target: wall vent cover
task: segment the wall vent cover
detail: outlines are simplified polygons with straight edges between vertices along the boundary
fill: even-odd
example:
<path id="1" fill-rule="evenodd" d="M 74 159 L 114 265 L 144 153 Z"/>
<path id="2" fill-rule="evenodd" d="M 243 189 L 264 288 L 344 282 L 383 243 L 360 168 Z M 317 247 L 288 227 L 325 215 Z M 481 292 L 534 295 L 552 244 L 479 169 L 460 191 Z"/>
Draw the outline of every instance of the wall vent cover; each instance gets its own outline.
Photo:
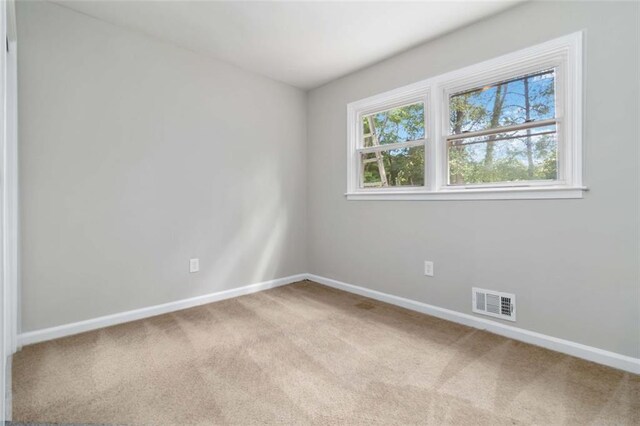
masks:
<path id="1" fill-rule="evenodd" d="M 516 300 L 514 294 L 505 293 L 489 290 L 477 288 L 473 287 L 472 290 L 472 312 L 512 321 L 516 321 Z"/>

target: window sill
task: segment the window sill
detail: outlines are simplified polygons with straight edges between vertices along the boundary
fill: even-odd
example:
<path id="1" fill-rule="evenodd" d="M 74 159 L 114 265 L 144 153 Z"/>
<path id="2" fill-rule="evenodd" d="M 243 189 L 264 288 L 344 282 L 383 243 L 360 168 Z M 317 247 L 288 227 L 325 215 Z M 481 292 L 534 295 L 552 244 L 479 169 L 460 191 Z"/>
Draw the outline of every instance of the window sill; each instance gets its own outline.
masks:
<path id="1" fill-rule="evenodd" d="M 529 200 L 536 199 L 578 199 L 583 198 L 583 192 L 588 189 L 584 187 L 516 187 L 504 187 L 500 188 L 449 189 L 436 192 L 419 189 L 397 190 L 374 190 L 345 193 L 347 200 L 358 200 L 369 201 L 373 200 L 384 201 L 406 201 L 431 200 L 435 201 L 454 200 L 498 200 L 525 199 Z"/>

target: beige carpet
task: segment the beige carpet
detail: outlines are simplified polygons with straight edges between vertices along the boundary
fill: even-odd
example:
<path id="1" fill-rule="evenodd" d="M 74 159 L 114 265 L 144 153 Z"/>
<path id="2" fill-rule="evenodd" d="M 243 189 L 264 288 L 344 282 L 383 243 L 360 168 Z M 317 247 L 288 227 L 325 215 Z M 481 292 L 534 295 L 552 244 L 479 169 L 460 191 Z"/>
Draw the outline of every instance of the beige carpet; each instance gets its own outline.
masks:
<path id="1" fill-rule="evenodd" d="M 302 283 L 24 348 L 14 359 L 14 420 L 29 421 L 155 425 L 266 424 L 545 424 L 640 424 L 640 377 L 557 353 L 308 282 Z"/>

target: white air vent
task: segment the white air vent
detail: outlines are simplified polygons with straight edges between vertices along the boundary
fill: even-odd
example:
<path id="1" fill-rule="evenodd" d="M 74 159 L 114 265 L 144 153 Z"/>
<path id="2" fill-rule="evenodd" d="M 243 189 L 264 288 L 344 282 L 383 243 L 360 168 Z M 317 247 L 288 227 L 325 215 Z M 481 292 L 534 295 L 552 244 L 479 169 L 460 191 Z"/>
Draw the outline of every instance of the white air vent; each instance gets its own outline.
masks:
<path id="1" fill-rule="evenodd" d="M 508 320 L 512 321 L 516 321 L 516 303 L 514 294 L 504 293 L 477 288 L 472 288 L 472 311 L 476 313 L 482 314 Z"/>

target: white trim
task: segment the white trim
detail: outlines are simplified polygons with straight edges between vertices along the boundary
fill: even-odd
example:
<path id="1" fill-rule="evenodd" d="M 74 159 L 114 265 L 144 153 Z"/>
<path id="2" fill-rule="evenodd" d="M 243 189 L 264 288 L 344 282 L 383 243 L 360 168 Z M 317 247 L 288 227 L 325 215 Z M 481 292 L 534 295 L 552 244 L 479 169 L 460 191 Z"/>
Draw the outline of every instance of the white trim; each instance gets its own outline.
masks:
<path id="1" fill-rule="evenodd" d="M 2 103 L 1 146 L 1 173 L 0 207 L 1 261 L 2 265 L 0 269 L 1 291 L 0 303 L 2 319 L 0 323 L 2 327 L 1 339 L 2 371 L 0 376 L 0 422 L 12 419 L 12 397 L 11 368 L 12 356 L 17 348 L 18 306 L 18 282 L 19 278 L 18 265 L 18 160 L 17 127 L 17 42 L 15 7 L 14 0 L 2 1 L 2 26 L 0 33 L 4 39 L 3 43 L 0 64 L 2 71 L 2 86 L 0 99 Z"/>
<path id="2" fill-rule="evenodd" d="M 27 345 L 77 334 L 93 330 L 164 314 L 227 299 L 249 294 L 289 284 L 306 279 L 307 274 L 299 274 L 217 292 L 139 309 L 132 310 L 54 327 L 18 334 L 18 341 L 20 345 Z"/>
<path id="3" fill-rule="evenodd" d="M 19 290 L 19 222 L 18 141 L 17 70 L 17 50 L 15 4 L 13 0 L 7 1 L 8 49 L 6 56 L 6 135 L 5 166 L 4 221 L 3 229 L 5 233 L 4 248 L 5 278 L 7 282 L 7 307 L 9 319 L 7 340 L 10 354 L 16 353 L 17 347 L 17 332 L 19 320 L 18 300 Z"/>
<path id="4" fill-rule="evenodd" d="M 429 106 L 430 102 L 430 92 L 429 85 L 424 82 L 420 82 L 364 99 L 347 105 L 347 129 L 348 135 L 347 142 L 347 191 L 354 192 L 361 190 L 360 185 L 360 153 L 369 149 L 361 146 L 363 140 L 361 123 L 362 117 L 370 114 L 417 103 L 423 103 L 425 114 L 425 139 L 410 142 L 403 147 L 425 146 L 425 156 L 426 156 L 431 135 L 429 134 L 430 120 Z M 382 145 L 380 150 L 385 150 L 387 145 Z"/>
<path id="5" fill-rule="evenodd" d="M 17 117 L 16 101 L 17 97 L 16 58 L 15 54 L 16 40 L 15 4 L 13 0 L 0 2 L 0 34 L 3 39 L 0 55 L 0 236 L 0 370 L 0 422 L 11 419 L 11 356 L 15 351 L 15 342 L 17 318 L 16 308 L 17 280 L 17 145 L 16 137 Z M 8 54 L 6 42 L 11 50 Z"/>
<path id="6" fill-rule="evenodd" d="M 424 146 L 427 141 L 426 139 L 419 139 L 417 140 L 385 144 L 374 146 L 361 148 L 357 148 L 357 152 L 360 154 L 364 154 L 378 152 L 394 150 L 406 148 L 411 148 L 419 146 Z"/>
<path id="7" fill-rule="evenodd" d="M 582 198 L 582 105 L 583 35 L 581 31 L 486 61 L 347 104 L 347 200 L 428 200 L 517 199 Z M 473 192 L 468 191 L 462 196 L 457 191 L 457 186 L 448 184 L 448 168 L 446 142 L 448 135 L 448 95 L 486 84 L 530 73 L 553 67 L 556 71 L 556 117 L 552 120 L 556 125 L 558 140 L 558 179 L 551 183 L 562 191 L 540 190 L 547 185 L 529 181 L 477 185 Z M 425 149 L 425 185 L 417 188 L 400 187 L 392 191 L 388 188 L 361 188 L 358 150 L 361 144 L 360 119 L 361 115 L 384 110 L 422 99 L 425 103 L 425 137 L 427 141 Z M 503 188 L 526 185 L 535 189 L 531 191 Z M 475 191 L 481 188 L 489 191 Z M 528 123 L 525 127 L 536 125 Z"/>
<path id="8" fill-rule="evenodd" d="M 469 187 L 458 189 L 449 189 L 437 191 L 426 191 L 419 189 L 408 190 L 404 189 L 396 190 L 379 190 L 361 191 L 345 194 L 348 200 L 377 201 L 391 201 L 395 200 L 410 201 L 427 201 L 489 200 L 503 200 L 518 199 L 522 200 L 543 199 L 578 199 L 583 198 L 583 194 L 588 188 L 580 187 L 575 188 L 569 187 L 506 187 L 485 188 L 479 187 L 475 188 Z"/>
<path id="9" fill-rule="evenodd" d="M 295 275 L 177 301 L 59 326 L 20 334 L 18 338 L 20 345 L 32 344 L 146 318 L 257 292 L 289 284 L 307 279 L 327 286 L 384 302 L 429 315 L 483 330 L 573 356 L 634 373 L 640 374 L 640 359 L 627 356 L 531 331 L 424 303 L 388 294 L 309 273 Z"/>
<path id="10" fill-rule="evenodd" d="M 640 374 L 640 359 L 608 351 L 559 338 L 550 336 L 467 314 L 392 295 L 308 273 L 308 279 L 327 286 L 384 302 L 429 315 L 472 327 L 545 348 L 636 374 Z"/>
<path id="11" fill-rule="evenodd" d="M 554 118 L 538 121 L 532 121 L 524 123 L 487 129 L 459 134 L 449 134 L 444 137 L 446 141 L 467 139 L 489 135 L 495 135 L 522 130 L 538 128 L 544 128 L 558 125 L 558 119 Z"/>

